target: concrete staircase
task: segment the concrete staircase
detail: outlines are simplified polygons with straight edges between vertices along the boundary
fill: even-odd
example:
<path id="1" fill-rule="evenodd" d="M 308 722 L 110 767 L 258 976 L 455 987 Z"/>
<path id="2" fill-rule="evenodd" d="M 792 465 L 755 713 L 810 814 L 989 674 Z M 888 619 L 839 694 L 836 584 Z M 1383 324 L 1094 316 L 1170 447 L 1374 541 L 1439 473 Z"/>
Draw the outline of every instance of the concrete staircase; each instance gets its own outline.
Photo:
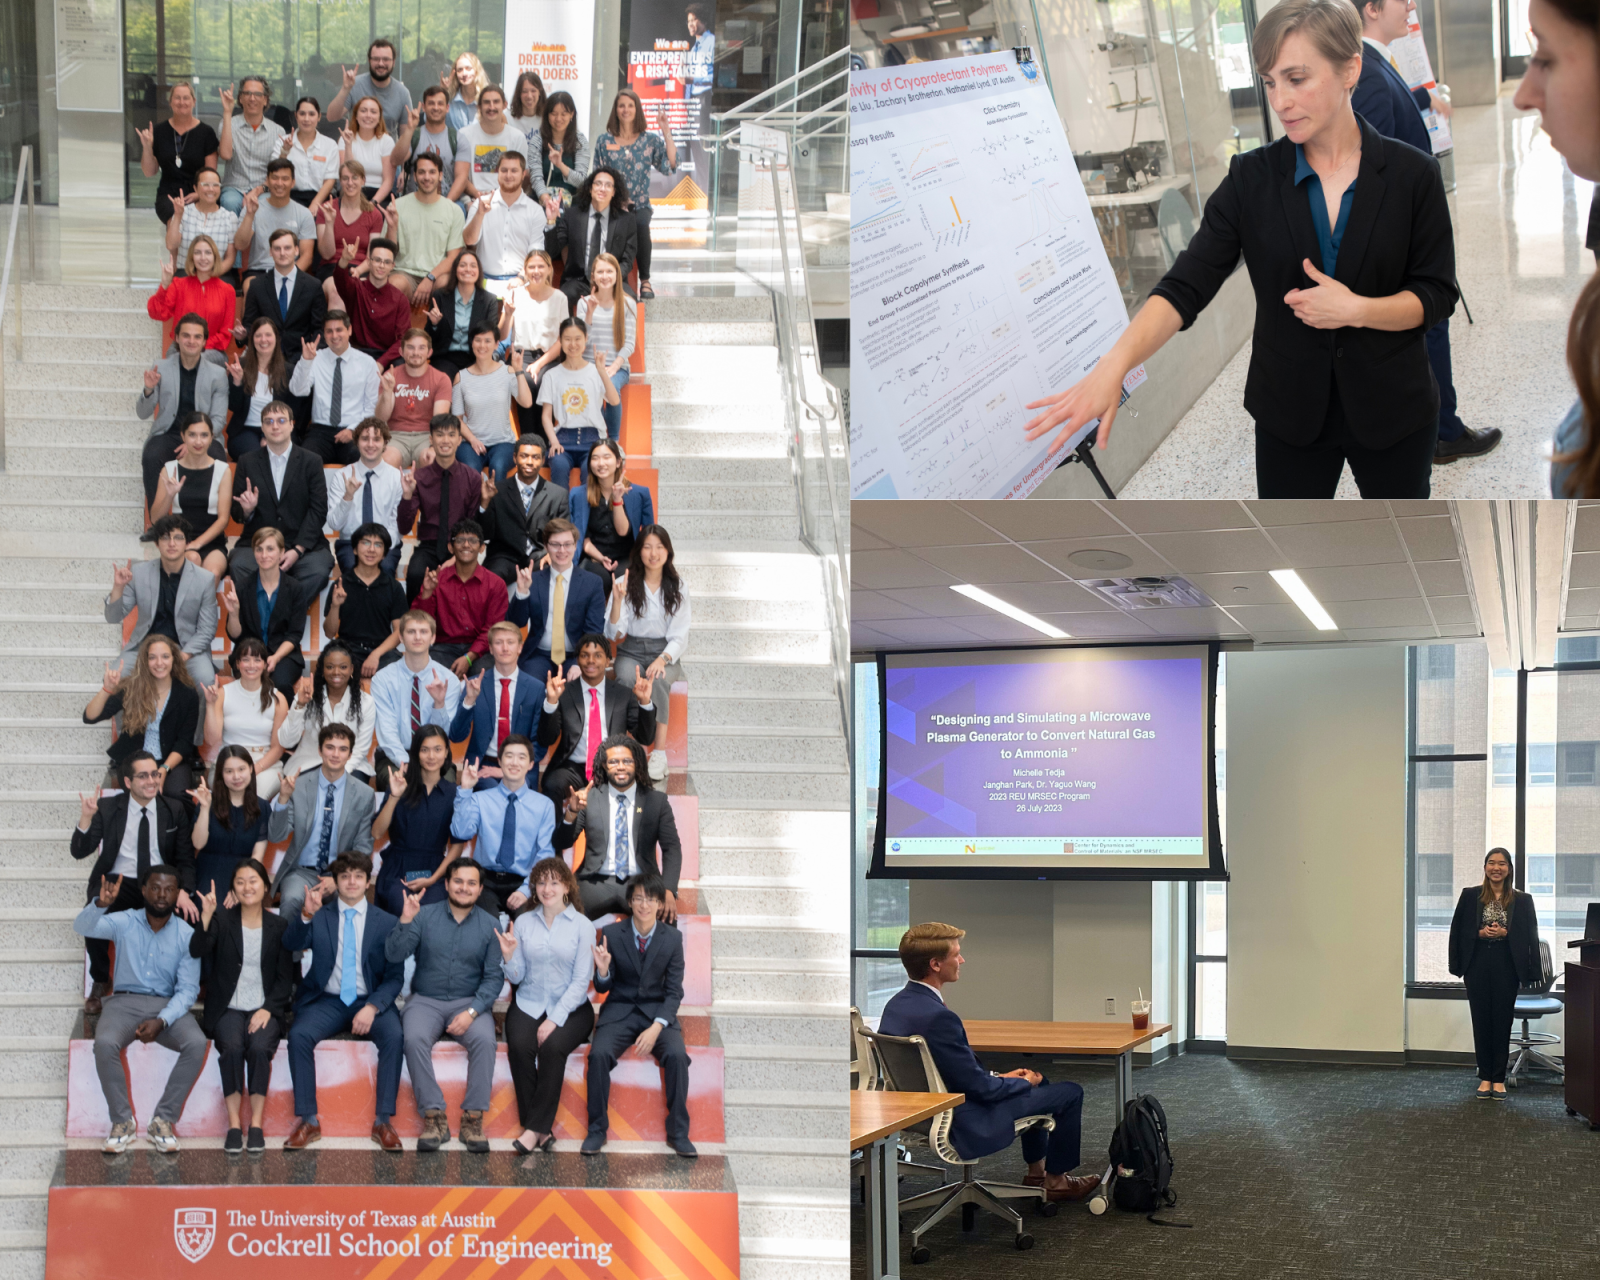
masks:
<path id="1" fill-rule="evenodd" d="M 154 360 L 161 330 L 145 315 L 143 294 L 120 288 L 24 285 L 21 306 L 8 310 L 5 333 L 7 470 L 0 475 L 0 765 L 8 779 L 0 803 L 0 1058 L 0 1280 L 44 1275 L 45 1191 L 64 1143 L 68 1036 L 82 1006 L 83 948 L 69 924 L 82 905 L 88 868 L 68 855 L 68 831 L 77 822 L 78 794 L 99 786 L 108 730 L 81 724 L 81 711 L 119 645 L 120 629 L 103 622 L 102 602 L 111 585 L 111 560 L 142 559 L 139 451 L 148 429 L 132 411 L 143 371 Z"/>
<path id="2" fill-rule="evenodd" d="M 848 1274 L 847 1055 L 843 1030 L 847 1003 L 848 780 L 819 565 L 799 541 L 770 301 L 765 298 L 659 298 L 650 306 L 645 349 L 652 395 L 652 439 L 663 523 L 674 535 L 678 565 L 693 598 L 694 622 L 684 665 L 689 685 L 689 778 L 700 798 L 701 890 L 712 918 L 714 1025 L 725 1050 L 727 1148 L 740 1192 L 742 1273 L 746 1280 L 811 1280 Z"/>

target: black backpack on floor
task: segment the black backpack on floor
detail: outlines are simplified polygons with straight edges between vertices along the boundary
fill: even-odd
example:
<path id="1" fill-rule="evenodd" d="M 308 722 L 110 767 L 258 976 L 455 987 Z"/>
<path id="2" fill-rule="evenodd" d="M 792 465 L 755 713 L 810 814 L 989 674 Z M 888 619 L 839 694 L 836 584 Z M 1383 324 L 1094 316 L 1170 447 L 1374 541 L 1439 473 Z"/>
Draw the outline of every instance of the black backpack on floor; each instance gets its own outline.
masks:
<path id="1" fill-rule="evenodd" d="M 1145 1213 L 1149 1221 L 1157 1225 L 1186 1227 L 1192 1224 L 1161 1221 L 1155 1215 L 1162 1210 L 1176 1206 L 1177 1197 L 1170 1187 L 1173 1164 L 1168 1140 L 1165 1113 L 1153 1095 L 1141 1094 L 1127 1102 L 1122 1119 L 1113 1134 L 1108 1156 L 1115 1172 L 1112 1197 L 1117 1207 L 1123 1211 Z"/>

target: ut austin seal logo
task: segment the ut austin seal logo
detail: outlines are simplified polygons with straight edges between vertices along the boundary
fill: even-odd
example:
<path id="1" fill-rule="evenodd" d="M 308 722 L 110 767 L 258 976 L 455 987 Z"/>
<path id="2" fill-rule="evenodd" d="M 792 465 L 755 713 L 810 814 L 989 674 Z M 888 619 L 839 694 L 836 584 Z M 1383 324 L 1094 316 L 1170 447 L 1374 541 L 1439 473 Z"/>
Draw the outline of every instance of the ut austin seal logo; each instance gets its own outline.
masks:
<path id="1" fill-rule="evenodd" d="M 216 1210 L 208 1208 L 179 1208 L 174 1211 L 174 1237 L 176 1246 L 181 1255 L 191 1263 L 198 1263 L 208 1254 L 216 1239 Z"/>

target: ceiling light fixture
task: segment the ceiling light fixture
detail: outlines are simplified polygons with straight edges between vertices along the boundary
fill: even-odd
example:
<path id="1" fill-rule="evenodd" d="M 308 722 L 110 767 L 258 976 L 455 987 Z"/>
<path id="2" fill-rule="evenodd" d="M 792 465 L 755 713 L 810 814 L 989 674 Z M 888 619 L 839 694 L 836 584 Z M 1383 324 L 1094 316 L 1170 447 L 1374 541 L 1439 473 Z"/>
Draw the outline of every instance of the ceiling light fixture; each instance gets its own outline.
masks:
<path id="1" fill-rule="evenodd" d="M 1315 626 L 1319 630 L 1338 630 L 1337 625 L 1296 571 L 1289 569 L 1272 570 L 1270 575 Z"/>
<path id="2" fill-rule="evenodd" d="M 1013 619 L 1052 638 L 1060 639 L 1071 638 L 1069 634 L 1033 615 L 1002 600 L 983 590 L 969 584 L 952 585 L 952 590 L 995 611 Z"/>

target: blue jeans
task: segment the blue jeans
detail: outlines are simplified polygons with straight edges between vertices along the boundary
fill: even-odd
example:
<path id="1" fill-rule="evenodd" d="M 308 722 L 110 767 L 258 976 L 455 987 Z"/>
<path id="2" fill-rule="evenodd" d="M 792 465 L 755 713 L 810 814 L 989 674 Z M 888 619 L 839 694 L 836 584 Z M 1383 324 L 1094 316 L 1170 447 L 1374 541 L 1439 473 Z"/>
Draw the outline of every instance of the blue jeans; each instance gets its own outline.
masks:
<path id="1" fill-rule="evenodd" d="M 349 539 L 341 537 L 335 542 L 334 553 L 341 571 L 348 573 L 353 571 L 355 564 L 355 556 Z M 396 575 L 402 552 L 401 544 L 396 543 L 381 561 L 381 568 L 392 576 Z"/>
<path id="2" fill-rule="evenodd" d="M 503 479 L 514 464 L 515 442 L 506 442 L 487 445 L 485 454 L 479 455 L 470 444 L 464 442 L 458 447 L 457 460 L 472 469 L 481 473 L 487 463 L 492 469 L 497 482 Z"/>
<path id="3" fill-rule="evenodd" d="M 307 1118 L 317 1114 L 315 1052 L 318 1043 L 348 1030 L 355 1016 L 368 1002 L 362 998 L 347 1006 L 337 996 L 323 992 L 297 1006 L 294 1021 L 288 1036 L 288 1052 L 297 1116 Z M 369 1037 L 379 1050 L 376 1083 L 375 1119 L 388 1120 L 395 1114 L 403 1051 L 403 1035 L 400 1017 L 392 1005 L 374 1018 Z"/>
<path id="4" fill-rule="evenodd" d="M 608 403 L 602 403 L 602 417 L 606 424 L 607 438 L 614 443 L 620 439 L 621 407 L 620 401 L 614 406 Z M 626 364 L 611 377 L 611 381 L 619 394 L 629 381 L 629 370 Z"/>
<path id="5" fill-rule="evenodd" d="M 569 488 L 571 474 L 574 469 L 580 470 L 580 481 L 587 483 L 587 462 L 589 451 L 599 438 L 598 429 L 591 427 L 579 428 L 558 428 L 557 438 L 562 447 L 562 452 L 551 457 L 549 461 L 550 478 L 553 485 L 562 490 Z"/>
<path id="6" fill-rule="evenodd" d="M 219 204 L 223 207 L 236 214 L 242 214 L 245 193 L 238 189 L 230 187 L 223 187 L 219 196 Z"/>

